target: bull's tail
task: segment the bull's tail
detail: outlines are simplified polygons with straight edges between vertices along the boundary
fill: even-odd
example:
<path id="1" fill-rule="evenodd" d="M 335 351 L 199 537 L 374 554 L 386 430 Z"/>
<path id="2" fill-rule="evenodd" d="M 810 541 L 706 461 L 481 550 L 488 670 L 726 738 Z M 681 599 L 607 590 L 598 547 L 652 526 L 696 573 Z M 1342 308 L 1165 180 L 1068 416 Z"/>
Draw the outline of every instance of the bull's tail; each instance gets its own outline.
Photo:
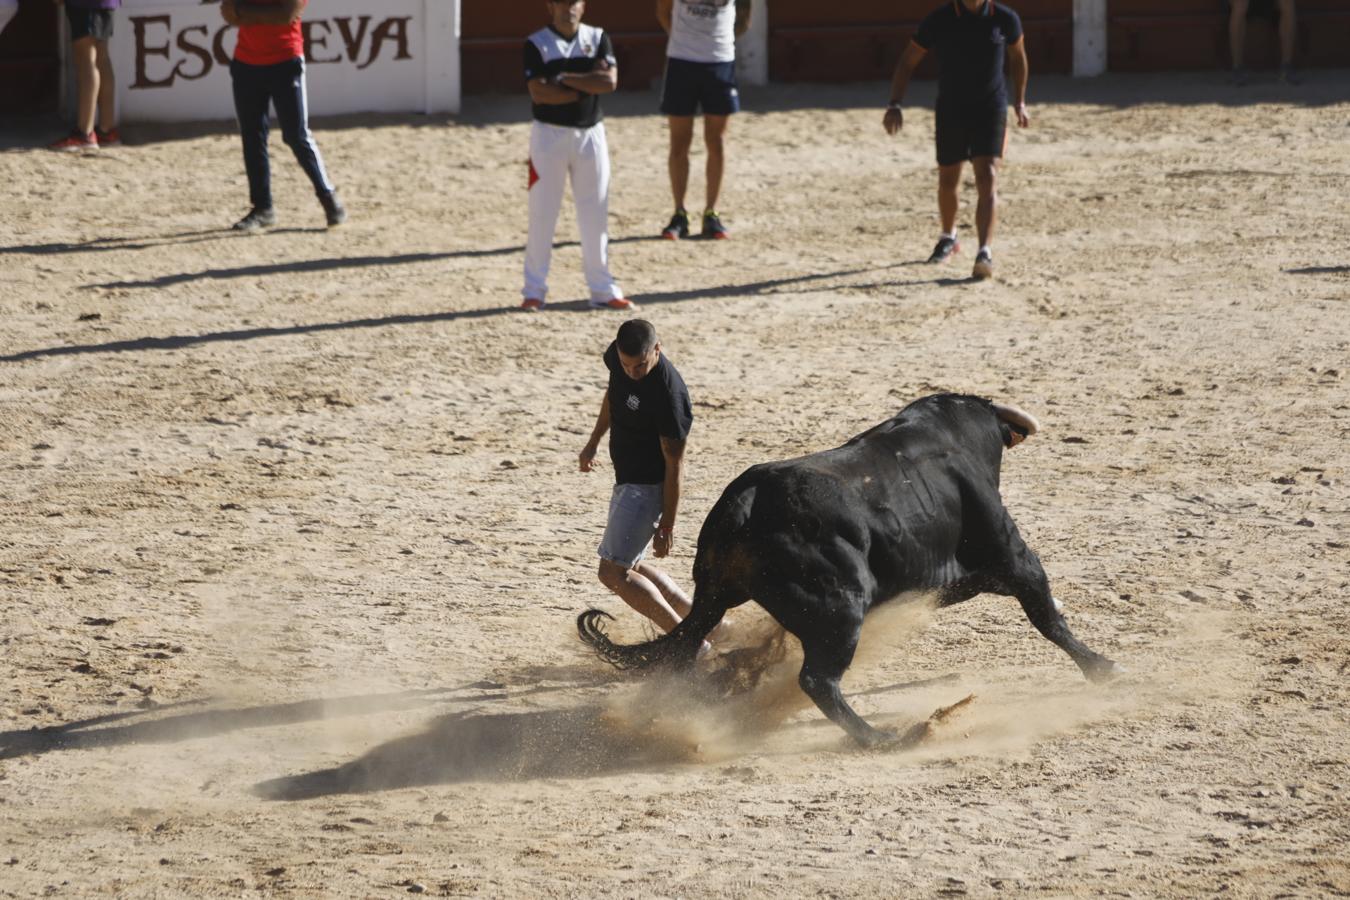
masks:
<path id="1" fill-rule="evenodd" d="M 577 617 L 577 627 L 581 639 L 593 648 L 599 657 L 618 669 L 642 671 L 664 666 L 683 667 L 692 664 L 696 658 L 706 636 L 720 622 L 725 609 L 714 612 L 709 604 L 699 605 L 696 601 L 692 612 L 670 632 L 645 642 L 632 645 L 617 645 L 606 635 L 600 624 L 602 619 L 614 619 L 609 613 L 593 608 L 588 609 Z"/>
<path id="2" fill-rule="evenodd" d="M 991 401 L 991 406 L 999 419 L 1020 433 L 1023 438 L 1036 434 L 1041 428 L 1035 417 L 1014 406 Z"/>

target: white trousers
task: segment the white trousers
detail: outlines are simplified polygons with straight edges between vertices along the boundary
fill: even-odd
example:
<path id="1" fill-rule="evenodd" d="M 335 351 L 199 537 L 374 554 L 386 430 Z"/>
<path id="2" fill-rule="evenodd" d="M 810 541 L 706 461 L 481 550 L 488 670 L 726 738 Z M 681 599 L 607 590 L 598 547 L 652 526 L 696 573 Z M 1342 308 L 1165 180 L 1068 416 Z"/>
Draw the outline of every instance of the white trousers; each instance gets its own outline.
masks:
<path id="1" fill-rule="evenodd" d="M 599 303 L 624 296 L 608 269 L 607 211 L 610 170 L 604 123 L 585 129 L 570 128 L 533 121 L 530 141 L 529 229 L 525 252 L 523 297 L 544 300 L 547 294 L 547 278 L 556 226 L 566 184 L 570 175 L 582 250 L 584 273 L 592 302 Z"/>

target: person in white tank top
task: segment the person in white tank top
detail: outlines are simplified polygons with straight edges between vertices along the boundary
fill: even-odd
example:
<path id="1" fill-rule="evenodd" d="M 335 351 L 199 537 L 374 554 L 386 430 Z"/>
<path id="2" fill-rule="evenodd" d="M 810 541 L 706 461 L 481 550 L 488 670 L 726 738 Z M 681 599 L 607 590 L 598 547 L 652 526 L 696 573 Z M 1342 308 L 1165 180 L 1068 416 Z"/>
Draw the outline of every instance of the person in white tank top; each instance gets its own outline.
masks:
<path id="1" fill-rule="evenodd" d="M 752 0 L 656 0 L 658 20 L 668 35 L 666 72 L 663 82 L 661 110 L 668 118 L 670 133 L 669 171 L 675 212 L 661 237 L 673 240 L 690 237 L 689 218 L 684 205 L 689 175 L 689 152 L 692 141 L 695 115 L 703 112 L 706 151 L 706 198 L 700 236 L 719 240 L 730 236 L 716 209 L 724 171 L 724 137 L 729 117 L 740 109 L 735 70 L 735 40 L 749 28 Z"/>

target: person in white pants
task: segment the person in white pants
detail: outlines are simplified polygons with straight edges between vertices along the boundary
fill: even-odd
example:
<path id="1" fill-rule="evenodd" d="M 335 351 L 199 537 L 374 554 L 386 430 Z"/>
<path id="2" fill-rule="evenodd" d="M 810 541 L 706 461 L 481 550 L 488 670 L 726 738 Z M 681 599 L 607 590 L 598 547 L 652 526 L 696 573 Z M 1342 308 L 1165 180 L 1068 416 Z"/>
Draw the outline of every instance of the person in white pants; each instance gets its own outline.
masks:
<path id="1" fill-rule="evenodd" d="M 529 160 L 529 230 L 525 253 L 522 310 L 537 311 L 544 307 L 548 291 L 547 280 L 556 225 L 567 180 L 571 180 L 582 247 L 584 271 L 592 308 L 634 309 L 608 270 L 608 213 L 609 159 L 598 95 L 614 91 L 617 85 L 617 67 L 610 39 L 602 29 L 582 23 L 584 0 L 547 0 L 552 24 L 532 34 L 525 42 L 524 57 L 527 86 L 534 107 Z"/>

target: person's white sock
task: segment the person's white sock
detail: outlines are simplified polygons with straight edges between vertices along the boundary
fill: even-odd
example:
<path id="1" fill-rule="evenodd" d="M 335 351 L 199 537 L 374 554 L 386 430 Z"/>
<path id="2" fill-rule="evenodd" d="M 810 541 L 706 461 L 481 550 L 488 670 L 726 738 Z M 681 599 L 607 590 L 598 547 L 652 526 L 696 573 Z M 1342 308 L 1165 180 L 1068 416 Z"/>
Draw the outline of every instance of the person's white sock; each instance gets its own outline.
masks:
<path id="1" fill-rule="evenodd" d="M 940 238 L 947 239 L 956 240 L 957 236 L 956 232 L 954 229 L 951 233 L 946 232 L 940 233 Z"/>
<path id="2" fill-rule="evenodd" d="M 992 259 L 992 253 L 990 245 L 986 244 L 979 247 L 979 252 L 988 254 Z"/>

